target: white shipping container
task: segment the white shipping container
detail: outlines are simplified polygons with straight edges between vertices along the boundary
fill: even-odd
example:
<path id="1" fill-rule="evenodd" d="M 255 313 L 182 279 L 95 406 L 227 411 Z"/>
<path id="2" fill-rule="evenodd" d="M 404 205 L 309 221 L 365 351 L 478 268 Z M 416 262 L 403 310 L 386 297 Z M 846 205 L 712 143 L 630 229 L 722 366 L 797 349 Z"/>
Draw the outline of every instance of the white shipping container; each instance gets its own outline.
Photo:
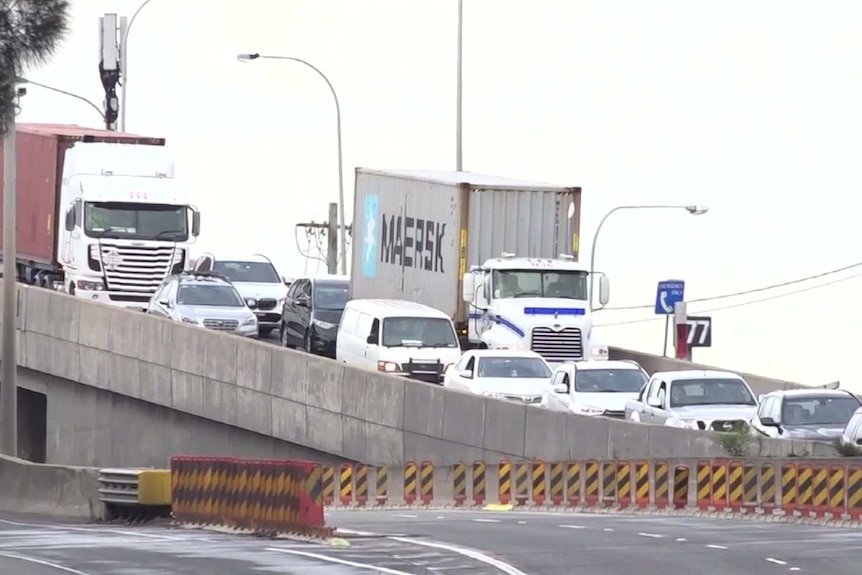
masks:
<path id="1" fill-rule="evenodd" d="M 353 254 L 351 284 L 352 298 L 393 298 L 417 301 L 441 310 L 457 320 L 466 321 L 466 307 L 461 298 L 462 275 L 472 267 L 507 252 L 526 257 L 555 258 L 564 253 L 578 257 L 581 189 L 464 172 L 375 170 L 357 167 L 355 187 Z"/>

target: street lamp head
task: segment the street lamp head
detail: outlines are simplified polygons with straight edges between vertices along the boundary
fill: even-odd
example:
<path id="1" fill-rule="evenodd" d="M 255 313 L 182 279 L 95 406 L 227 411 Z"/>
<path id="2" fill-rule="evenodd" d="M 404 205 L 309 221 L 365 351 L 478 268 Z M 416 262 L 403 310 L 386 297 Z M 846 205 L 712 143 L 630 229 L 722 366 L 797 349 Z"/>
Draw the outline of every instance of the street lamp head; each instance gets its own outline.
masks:
<path id="1" fill-rule="evenodd" d="M 258 59 L 260 57 L 260 53 L 242 53 L 237 55 L 237 61 L 245 63 Z"/>
<path id="2" fill-rule="evenodd" d="M 692 215 L 701 215 L 706 214 L 710 209 L 706 206 L 691 205 L 684 208 Z"/>

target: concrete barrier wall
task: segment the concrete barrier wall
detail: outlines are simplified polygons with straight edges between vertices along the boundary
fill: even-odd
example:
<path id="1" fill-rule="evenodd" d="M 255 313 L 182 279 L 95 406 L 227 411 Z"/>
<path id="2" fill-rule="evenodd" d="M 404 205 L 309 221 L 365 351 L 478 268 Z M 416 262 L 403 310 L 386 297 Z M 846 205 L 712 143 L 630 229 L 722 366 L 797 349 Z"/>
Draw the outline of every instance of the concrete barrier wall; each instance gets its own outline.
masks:
<path id="1" fill-rule="evenodd" d="M 618 348 L 610 348 L 610 358 L 617 360 L 632 360 L 638 362 L 650 374 L 661 371 L 672 371 L 690 369 L 697 369 L 731 371 L 740 375 L 746 380 L 756 394 L 763 394 L 778 390 L 803 388 L 807 386 L 801 384 L 774 379 L 741 372 L 732 369 L 722 368 L 668 358 L 640 352 Z"/>
<path id="2" fill-rule="evenodd" d="M 725 456 L 725 451 L 712 437 L 704 433 L 557 413 L 459 392 L 375 372 L 353 369 L 331 360 L 99 304 L 40 289 L 21 286 L 18 325 L 22 329 L 19 362 L 24 367 L 282 440 L 343 458 L 383 465 L 400 465 L 406 460 L 430 460 L 440 465 L 479 459 L 494 460 L 503 457 L 540 457 L 550 460 L 631 457 Z M 789 454 L 793 449 L 792 442 L 761 441 L 761 455 Z"/>
<path id="3" fill-rule="evenodd" d="M 98 490 L 98 470 L 93 468 L 37 464 L 18 459 L 0 455 L 0 510 L 4 511 L 96 519 L 101 517 L 102 511 Z"/>

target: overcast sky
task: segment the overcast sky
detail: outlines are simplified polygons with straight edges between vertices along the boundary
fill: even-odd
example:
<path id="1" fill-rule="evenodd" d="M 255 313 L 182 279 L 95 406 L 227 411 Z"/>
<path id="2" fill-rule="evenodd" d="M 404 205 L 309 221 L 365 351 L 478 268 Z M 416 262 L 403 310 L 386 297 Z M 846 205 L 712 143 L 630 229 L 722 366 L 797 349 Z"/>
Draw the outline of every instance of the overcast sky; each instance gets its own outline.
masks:
<path id="1" fill-rule="evenodd" d="M 848 0 L 819 3 L 788 0 L 662 1 L 465 0 L 464 169 L 583 187 L 582 260 L 586 261 L 594 228 L 607 209 L 628 203 L 698 203 L 710 206 L 710 214 L 694 218 L 680 211 L 617 213 L 605 226 L 598 245 L 597 266 L 612 278 L 612 306 L 648 304 L 649 310 L 600 312 L 598 325 L 650 318 L 658 279 L 686 279 L 688 299 L 720 295 L 794 279 L 860 261 L 860 151 L 862 84 L 862 2 Z M 456 0 L 250 0 L 242 2 L 203 0 L 153 0 L 134 23 L 129 44 L 128 131 L 165 137 L 176 152 L 178 174 L 203 214 L 202 235 L 196 250 L 229 248 L 270 253 L 284 275 L 303 275 L 305 264 L 294 242 L 294 223 L 326 218 L 327 203 L 337 198 L 335 108 L 325 84 L 308 69 L 286 62 L 237 63 L 238 51 L 303 57 L 321 68 L 335 85 L 342 103 L 346 184 L 351 217 L 354 167 L 452 169 L 454 162 Z M 710 313 L 714 322 L 713 348 L 694 352 L 699 361 L 810 383 L 862 384 L 855 362 L 862 318 L 857 295 L 862 281 L 854 279 L 801 294 Z M 27 72 L 32 79 L 74 92 L 100 103 L 103 97 L 97 71 L 98 17 L 108 11 L 131 15 L 139 0 L 76 0 L 70 36 L 49 66 Z M 99 125 L 97 113 L 80 102 L 33 87 L 24 102 L 21 120 Z M 663 321 L 602 327 L 611 344 L 661 353 Z M 784 293 L 787 289 L 690 306 L 689 314 Z"/>

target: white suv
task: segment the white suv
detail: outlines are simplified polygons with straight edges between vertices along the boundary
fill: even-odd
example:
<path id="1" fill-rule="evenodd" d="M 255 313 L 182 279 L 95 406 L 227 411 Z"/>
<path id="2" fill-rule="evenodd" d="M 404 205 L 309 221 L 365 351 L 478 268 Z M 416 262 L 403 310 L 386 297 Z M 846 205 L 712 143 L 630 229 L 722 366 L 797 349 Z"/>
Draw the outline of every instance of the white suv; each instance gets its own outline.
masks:
<path id="1" fill-rule="evenodd" d="M 287 281 L 280 276 L 269 258 L 260 254 L 233 255 L 206 253 L 195 259 L 194 272 L 213 272 L 227 277 L 253 310 L 258 319 L 259 335 L 265 336 L 279 327 L 281 320 L 281 310 L 288 290 Z"/>

